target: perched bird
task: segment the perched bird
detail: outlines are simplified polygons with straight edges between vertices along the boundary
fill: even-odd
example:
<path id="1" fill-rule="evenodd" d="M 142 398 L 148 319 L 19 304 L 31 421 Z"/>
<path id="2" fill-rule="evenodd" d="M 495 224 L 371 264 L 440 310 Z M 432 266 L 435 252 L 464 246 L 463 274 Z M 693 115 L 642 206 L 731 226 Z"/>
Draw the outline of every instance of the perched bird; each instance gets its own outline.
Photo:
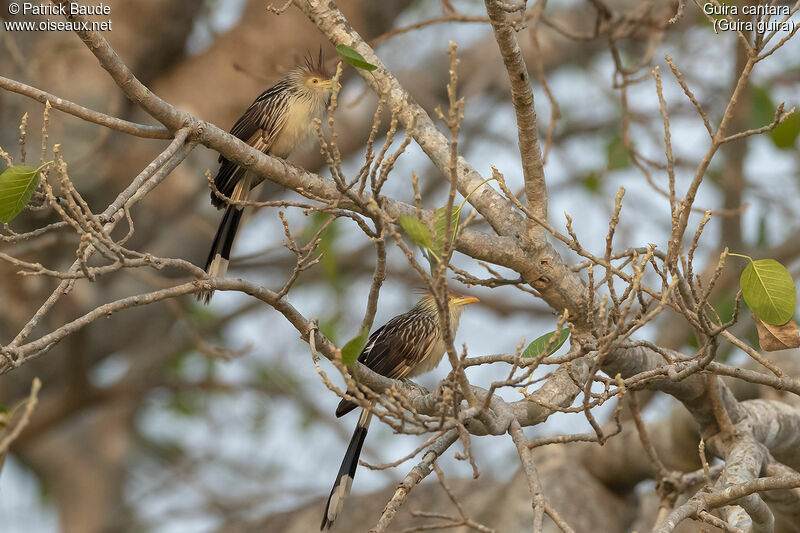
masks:
<path id="1" fill-rule="evenodd" d="M 297 147 L 305 144 L 314 137 L 314 118 L 322 119 L 330 102 L 336 84 L 324 64 L 321 50 L 316 63 L 308 56 L 304 63 L 294 68 L 283 78 L 260 95 L 237 121 L 229 132 L 264 154 L 285 158 Z M 211 191 L 211 204 L 225 212 L 216 234 L 204 268 L 210 277 L 223 277 L 227 271 L 231 250 L 242 217 L 244 206 L 230 204 Z M 214 180 L 215 187 L 220 193 L 236 202 L 246 201 L 251 190 L 263 180 L 220 155 L 220 168 Z M 197 296 L 198 300 L 209 302 L 214 291 L 201 291 Z"/>
<path id="2" fill-rule="evenodd" d="M 413 377 L 434 369 L 440 362 L 446 350 L 435 299 L 431 294 L 425 294 L 411 310 L 393 318 L 371 334 L 358 360 L 372 370 L 387 377 L 395 379 Z M 372 414 L 369 409 L 362 409 L 359 419 L 328 499 L 320 530 L 328 529 L 337 517 L 350 490 Z M 448 298 L 449 326 L 452 338 L 456 332 L 463 307 L 468 304 L 478 302 L 477 298 L 458 295 L 451 293 Z M 336 416 L 340 417 L 356 408 L 356 403 L 342 399 L 336 410 Z"/>

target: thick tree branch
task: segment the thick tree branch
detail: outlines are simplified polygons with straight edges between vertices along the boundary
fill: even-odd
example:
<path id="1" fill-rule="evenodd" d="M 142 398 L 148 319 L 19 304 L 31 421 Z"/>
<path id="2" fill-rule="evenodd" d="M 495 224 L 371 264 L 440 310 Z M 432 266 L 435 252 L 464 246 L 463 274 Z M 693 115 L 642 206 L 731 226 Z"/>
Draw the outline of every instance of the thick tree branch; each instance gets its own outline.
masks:
<path id="1" fill-rule="evenodd" d="M 518 139 L 526 193 L 527 209 L 542 220 L 547 220 L 547 191 L 541 151 L 538 136 L 534 97 L 527 68 L 517 39 L 515 30 L 508 19 L 508 14 L 498 0 L 485 0 L 486 9 L 492 24 L 495 37 L 506 67 L 511 87 L 511 99 L 516 115 Z M 536 232 L 539 239 L 544 239 L 544 229 L 531 220 L 532 229 Z"/>
<path id="2" fill-rule="evenodd" d="M 344 16 L 333 3 L 317 0 L 295 0 L 295 5 L 335 44 L 344 44 L 356 50 L 369 62 L 378 67 L 372 72 L 359 71 L 367 82 L 378 95 L 385 97 L 390 108 L 397 111 L 399 119 L 411 133 L 412 137 L 444 175 L 450 176 L 450 147 L 448 139 L 438 130 L 429 116 L 413 99 L 376 55 L 374 51 L 349 24 Z M 469 201 L 489 223 L 499 235 L 519 238 L 524 237 L 521 215 L 510 208 L 508 201 L 490 187 L 482 187 L 470 196 Z M 484 179 L 463 157 L 459 157 L 456 170 L 458 191 L 465 196 L 478 187 Z"/>
<path id="3" fill-rule="evenodd" d="M 172 133 L 164 127 L 138 124 L 104 114 L 84 107 L 28 85 L 0 76 L 0 88 L 23 95 L 27 96 L 44 104 L 49 101 L 52 107 L 66 113 L 70 114 L 87 121 L 118 131 L 139 137 L 155 139 L 172 139 Z"/>
<path id="4" fill-rule="evenodd" d="M 800 475 L 791 475 L 778 477 L 762 478 L 738 485 L 731 486 L 721 491 L 709 493 L 699 492 L 688 501 L 674 510 L 660 526 L 656 529 L 656 533 L 669 533 L 675 529 L 679 523 L 705 509 L 714 509 L 732 503 L 745 496 L 764 491 L 782 489 L 790 489 L 800 487 Z"/>

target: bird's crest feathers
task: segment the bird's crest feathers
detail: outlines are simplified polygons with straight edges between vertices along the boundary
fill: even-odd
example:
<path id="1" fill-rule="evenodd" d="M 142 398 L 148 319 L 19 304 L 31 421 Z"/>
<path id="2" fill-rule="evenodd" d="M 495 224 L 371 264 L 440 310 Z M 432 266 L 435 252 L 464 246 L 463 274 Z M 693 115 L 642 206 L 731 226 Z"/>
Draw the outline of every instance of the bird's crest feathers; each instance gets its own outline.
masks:
<path id="1" fill-rule="evenodd" d="M 303 73 L 305 75 L 317 76 L 325 80 L 329 80 L 333 77 L 331 73 L 326 67 L 322 48 L 320 47 L 316 61 L 310 51 L 305 55 L 303 63 L 298 67 Z"/>

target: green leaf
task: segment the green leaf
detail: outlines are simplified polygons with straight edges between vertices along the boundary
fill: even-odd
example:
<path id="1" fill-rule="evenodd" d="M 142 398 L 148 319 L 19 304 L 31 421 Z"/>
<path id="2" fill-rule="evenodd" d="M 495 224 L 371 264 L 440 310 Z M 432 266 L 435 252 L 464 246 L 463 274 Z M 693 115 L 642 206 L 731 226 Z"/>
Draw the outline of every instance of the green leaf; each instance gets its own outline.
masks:
<path id="1" fill-rule="evenodd" d="M 792 149 L 800 133 L 800 115 L 797 111 L 789 116 L 780 124 L 776 128 L 769 132 L 769 135 L 776 147 L 780 149 Z"/>
<path id="2" fill-rule="evenodd" d="M 751 95 L 751 111 L 748 123 L 749 128 L 754 129 L 759 128 L 771 123 L 774 119 L 776 107 L 770 93 L 769 89 L 763 86 L 753 85 Z"/>
<path id="3" fill-rule="evenodd" d="M 212 326 L 217 320 L 217 314 L 210 306 L 197 304 L 190 304 L 186 309 L 187 316 L 193 327 L 194 326 L 201 330 Z"/>
<path id="4" fill-rule="evenodd" d="M 202 406 L 202 403 L 198 395 L 193 393 L 177 393 L 172 395 L 169 407 L 176 415 L 184 417 L 192 417 L 199 414 Z"/>
<path id="5" fill-rule="evenodd" d="M 755 261 L 751 261 L 744 270 L 740 278 L 740 284 L 745 301 L 755 315 L 764 322 L 773 325 L 782 325 L 793 317 L 797 302 L 797 297 L 794 282 L 788 270 L 780 263 L 773 259 L 762 259 Z"/>
<path id="6" fill-rule="evenodd" d="M 689 347 L 696 349 L 699 349 L 700 345 L 696 335 L 692 333 L 689 338 L 688 343 Z"/>
<path id="7" fill-rule="evenodd" d="M 759 217 L 757 238 L 755 244 L 760 248 L 766 248 L 768 244 L 769 228 L 768 229 L 767 213 L 761 213 Z"/>
<path id="8" fill-rule="evenodd" d="M 631 159 L 628 150 L 620 136 L 614 136 L 606 146 L 606 151 L 609 170 L 617 170 L 629 167 L 631 164 Z"/>
<path id="9" fill-rule="evenodd" d="M 7 223 L 16 217 L 24 208 L 30 200 L 39 183 L 39 171 L 42 167 L 36 168 L 25 166 L 14 166 L 5 170 L 0 176 L 0 222 Z"/>
<path id="10" fill-rule="evenodd" d="M 340 271 L 337 250 L 340 227 L 337 220 L 333 220 L 322 232 L 319 236 L 319 240 L 317 249 L 322 255 L 320 262 L 328 282 L 338 293 L 345 286 Z M 331 218 L 331 215 L 318 212 L 313 215 L 311 222 L 304 230 L 306 240 L 310 241 L 324 224 Z"/>
<path id="11" fill-rule="evenodd" d="M 399 222 L 405 231 L 416 244 L 428 251 L 427 257 L 430 262 L 441 262 L 448 222 L 446 205 L 434 211 L 433 230 L 433 237 L 428 226 L 411 216 L 400 216 Z M 485 184 L 497 178 L 493 177 L 484 180 L 471 191 L 466 196 L 458 206 L 452 206 L 450 221 L 450 242 L 449 249 L 452 253 L 459 229 L 459 223 L 461 211 L 471 195 Z"/>
<path id="12" fill-rule="evenodd" d="M 378 68 L 377 66 L 370 63 L 359 53 L 352 48 L 342 44 L 336 45 L 336 51 L 344 61 L 357 68 L 363 69 L 371 72 Z"/>
<path id="13" fill-rule="evenodd" d="M 695 10 L 695 23 L 701 26 L 707 26 L 708 28 L 712 28 L 712 23 L 704 13 L 702 10 Z M 711 15 L 712 18 L 720 18 L 717 16 Z"/>
<path id="14" fill-rule="evenodd" d="M 414 243 L 423 248 L 428 249 L 432 248 L 432 240 L 429 228 L 415 217 L 404 215 L 399 218 L 399 222 L 406 233 Z"/>
<path id="15" fill-rule="evenodd" d="M 596 194 L 601 192 L 601 173 L 594 171 L 590 171 L 586 176 L 581 182 L 584 188 L 591 193 Z"/>
<path id="16" fill-rule="evenodd" d="M 335 344 L 336 344 L 339 337 L 339 331 L 341 324 L 341 314 L 337 311 L 330 315 L 331 316 L 321 318 L 319 322 L 319 328 L 321 333 L 328 339 Z"/>
<path id="17" fill-rule="evenodd" d="M 363 350 L 368 340 L 368 331 L 362 331 L 358 336 L 347 342 L 341 351 L 343 364 L 350 367 L 356 360 Z"/>
<path id="18" fill-rule="evenodd" d="M 289 368 L 278 365 L 264 365 L 261 364 L 249 370 L 249 375 L 253 376 L 257 383 L 267 386 L 274 386 L 279 383 L 281 390 L 289 394 L 296 394 L 299 383 L 294 373 L 291 372 Z"/>
<path id="19" fill-rule="evenodd" d="M 549 356 L 556 352 L 566 341 L 570 334 L 569 328 L 564 328 L 559 331 L 552 331 L 543 335 L 531 342 L 521 355 L 524 358 L 536 358 Z M 551 338 L 557 334 L 556 338 L 551 342 Z"/>
<path id="20" fill-rule="evenodd" d="M 710 320 L 716 320 L 717 315 L 723 322 L 730 321 L 733 317 L 735 306 L 735 298 L 731 295 L 716 301 L 712 304 L 716 312 L 716 315 L 707 309 L 706 313 Z"/>
<path id="21" fill-rule="evenodd" d="M 302 239 L 306 242 L 310 242 L 325 224 L 326 226 L 318 236 L 317 250 L 320 255 L 319 264 L 323 271 L 326 280 L 335 293 L 340 294 L 349 287 L 346 274 L 342 272 L 338 251 L 341 226 L 339 220 L 326 213 L 318 212 L 311 216 L 302 233 Z"/>
<path id="22" fill-rule="evenodd" d="M 752 99 L 751 114 L 749 122 L 749 128 L 754 129 L 759 128 L 771 123 L 774 119 L 775 113 L 777 106 L 772 98 L 768 88 L 761 86 L 753 86 L 752 91 Z M 795 112 L 784 120 L 784 122 L 774 128 L 768 134 L 774 145 L 780 149 L 792 149 L 800 133 L 800 115 Z"/>
<path id="23" fill-rule="evenodd" d="M 438 257 L 442 257 L 442 252 L 444 248 L 445 237 L 445 233 L 447 229 L 447 218 L 446 205 L 436 210 L 434 214 L 434 234 L 432 250 Z M 452 206 L 450 222 L 450 250 L 452 250 L 457 235 L 461 209 L 460 206 Z"/>

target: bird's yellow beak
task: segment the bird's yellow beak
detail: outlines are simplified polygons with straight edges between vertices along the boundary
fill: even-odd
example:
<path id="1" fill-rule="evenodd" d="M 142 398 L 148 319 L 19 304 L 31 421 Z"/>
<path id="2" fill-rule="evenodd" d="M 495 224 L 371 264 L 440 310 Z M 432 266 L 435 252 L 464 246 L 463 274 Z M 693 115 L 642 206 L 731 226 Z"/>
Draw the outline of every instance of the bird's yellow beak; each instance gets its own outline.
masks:
<path id="1" fill-rule="evenodd" d="M 340 89 L 341 89 L 341 84 L 335 80 L 331 79 L 332 80 L 327 80 L 323 81 L 320 85 L 327 89 L 334 90 L 335 88 Z"/>
<path id="2" fill-rule="evenodd" d="M 476 297 L 469 296 L 471 297 L 462 297 L 455 299 L 455 303 L 462 306 L 470 304 L 479 302 L 479 299 Z"/>

